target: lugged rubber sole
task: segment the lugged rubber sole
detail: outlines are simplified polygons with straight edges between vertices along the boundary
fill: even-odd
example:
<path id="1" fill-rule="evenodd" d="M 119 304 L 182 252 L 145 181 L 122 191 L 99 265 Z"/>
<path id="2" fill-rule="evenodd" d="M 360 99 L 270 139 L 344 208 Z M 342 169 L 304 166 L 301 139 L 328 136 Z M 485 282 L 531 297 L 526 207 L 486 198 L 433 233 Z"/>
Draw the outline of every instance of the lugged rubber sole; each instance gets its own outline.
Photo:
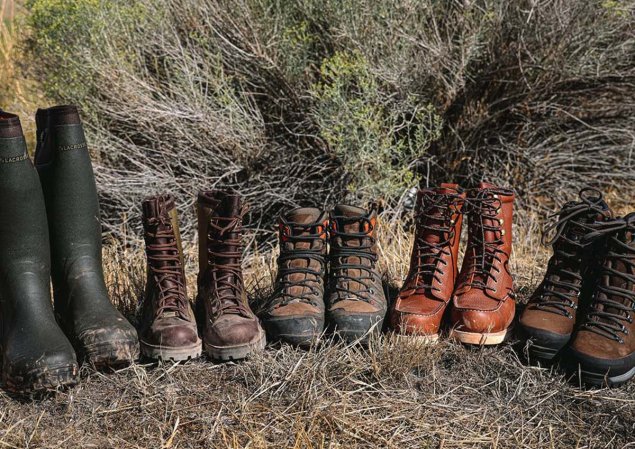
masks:
<path id="1" fill-rule="evenodd" d="M 156 360 L 179 362 L 187 361 L 192 359 L 196 359 L 202 355 L 202 343 L 200 340 L 193 345 L 177 348 L 153 345 L 140 341 L 141 354 L 145 357 Z"/>
<path id="2" fill-rule="evenodd" d="M 25 394 L 56 390 L 55 389 L 72 387 L 78 383 L 78 375 L 79 369 L 78 365 L 73 364 L 71 365 L 66 365 L 54 368 L 41 368 L 30 371 L 23 375 L 12 375 L 4 372 L 3 379 L 6 389 L 14 393 Z"/>
<path id="3" fill-rule="evenodd" d="M 635 367 L 620 375 L 610 376 L 605 372 L 605 373 L 594 372 L 586 370 L 580 370 L 579 373 L 581 382 L 586 385 L 601 387 L 615 387 L 623 384 L 635 377 Z"/>
<path id="4" fill-rule="evenodd" d="M 557 357 L 561 349 L 552 348 L 539 345 L 533 343 L 529 343 L 527 350 L 527 354 L 530 363 L 543 362 L 547 364 L 553 363 Z"/>
<path id="5" fill-rule="evenodd" d="M 264 332 L 261 332 L 253 341 L 246 344 L 233 346 L 216 346 L 204 343 L 204 349 L 207 356 L 216 361 L 228 361 L 245 359 L 255 352 L 264 350 L 266 343 L 266 336 Z"/>
<path id="6" fill-rule="evenodd" d="M 453 328 L 450 332 L 450 338 L 453 338 L 465 344 L 476 345 L 496 345 L 502 343 L 510 337 L 511 333 L 511 327 L 495 333 L 483 333 L 460 331 Z"/>

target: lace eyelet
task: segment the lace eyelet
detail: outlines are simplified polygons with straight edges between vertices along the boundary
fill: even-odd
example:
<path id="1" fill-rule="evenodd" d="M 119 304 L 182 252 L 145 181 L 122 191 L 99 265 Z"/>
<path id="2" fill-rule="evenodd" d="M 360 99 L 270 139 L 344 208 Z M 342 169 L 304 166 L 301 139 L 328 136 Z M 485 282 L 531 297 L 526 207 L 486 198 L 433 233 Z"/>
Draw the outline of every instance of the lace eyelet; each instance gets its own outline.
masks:
<path id="1" fill-rule="evenodd" d="M 568 320 L 569 319 L 573 319 L 573 315 L 569 313 L 567 315 Z"/>

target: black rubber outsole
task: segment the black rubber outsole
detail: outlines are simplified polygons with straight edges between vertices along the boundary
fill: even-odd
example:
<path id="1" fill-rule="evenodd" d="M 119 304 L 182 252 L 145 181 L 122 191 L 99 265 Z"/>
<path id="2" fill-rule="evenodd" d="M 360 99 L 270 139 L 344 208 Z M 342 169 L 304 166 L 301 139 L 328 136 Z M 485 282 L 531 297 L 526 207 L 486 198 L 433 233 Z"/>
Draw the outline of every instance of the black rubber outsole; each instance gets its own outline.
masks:
<path id="1" fill-rule="evenodd" d="M 262 323 L 267 336 L 267 340 L 271 342 L 281 342 L 300 347 L 308 347 L 318 341 L 323 333 L 324 327 L 324 319 L 320 317 L 310 316 L 306 317 L 265 318 Z"/>
<path id="2" fill-rule="evenodd" d="M 78 365 L 67 365 L 59 367 L 33 370 L 24 374 L 18 374 L 4 373 L 3 378 L 3 382 L 6 389 L 12 393 L 21 394 L 31 394 L 58 390 L 72 387 L 79 382 L 79 369 Z"/>

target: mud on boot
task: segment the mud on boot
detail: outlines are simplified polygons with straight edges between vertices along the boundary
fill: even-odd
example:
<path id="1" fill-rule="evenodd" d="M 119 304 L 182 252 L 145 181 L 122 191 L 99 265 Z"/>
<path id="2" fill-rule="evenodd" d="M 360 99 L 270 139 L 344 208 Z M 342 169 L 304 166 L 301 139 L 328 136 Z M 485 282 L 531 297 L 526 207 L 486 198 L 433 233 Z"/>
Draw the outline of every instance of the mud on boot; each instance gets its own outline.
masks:
<path id="1" fill-rule="evenodd" d="M 78 110 L 73 106 L 58 106 L 48 109 L 38 110 L 36 115 L 37 133 L 37 144 L 35 162 L 44 195 L 51 245 L 52 275 L 55 311 L 61 325 L 79 353 L 97 368 L 121 367 L 128 364 L 139 356 L 139 346 L 136 329 L 116 309 L 110 301 L 104 280 L 102 261 L 102 241 L 98 198 L 92 166 Z"/>

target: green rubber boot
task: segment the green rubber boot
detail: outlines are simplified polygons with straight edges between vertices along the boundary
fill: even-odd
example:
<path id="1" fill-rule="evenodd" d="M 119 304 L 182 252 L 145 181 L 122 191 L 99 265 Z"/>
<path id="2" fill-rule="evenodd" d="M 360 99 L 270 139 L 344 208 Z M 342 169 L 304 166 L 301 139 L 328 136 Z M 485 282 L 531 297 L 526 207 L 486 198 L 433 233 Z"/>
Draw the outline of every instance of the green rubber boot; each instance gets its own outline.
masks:
<path id="1" fill-rule="evenodd" d="M 104 280 L 102 261 L 101 230 L 98 199 L 93 171 L 82 126 L 77 108 L 73 106 L 59 106 L 38 111 L 36 117 L 38 139 L 35 160 L 45 198 L 51 244 L 52 274 L 55 310 L 61 325 L 81 355 L 97 368 L 117 367 L 126 365 L 139 356 L 139 346 L 136 330 L 115 308 L 110 302 Z"/>
<path id="2" fill-rule="evenodd" d="M 2 370 L 2 378 L 6 388 L 12 391 L 23 393 L 72 385 L 77 382 L 78 366 L 72 346 L 56 322 L 50 296 L 50 261 L 49 242 L 44 201 L 36 172 L 26 152 L 26 147 L 19 120 L 16 115 L 0 112 L 0 307 Z"/>

